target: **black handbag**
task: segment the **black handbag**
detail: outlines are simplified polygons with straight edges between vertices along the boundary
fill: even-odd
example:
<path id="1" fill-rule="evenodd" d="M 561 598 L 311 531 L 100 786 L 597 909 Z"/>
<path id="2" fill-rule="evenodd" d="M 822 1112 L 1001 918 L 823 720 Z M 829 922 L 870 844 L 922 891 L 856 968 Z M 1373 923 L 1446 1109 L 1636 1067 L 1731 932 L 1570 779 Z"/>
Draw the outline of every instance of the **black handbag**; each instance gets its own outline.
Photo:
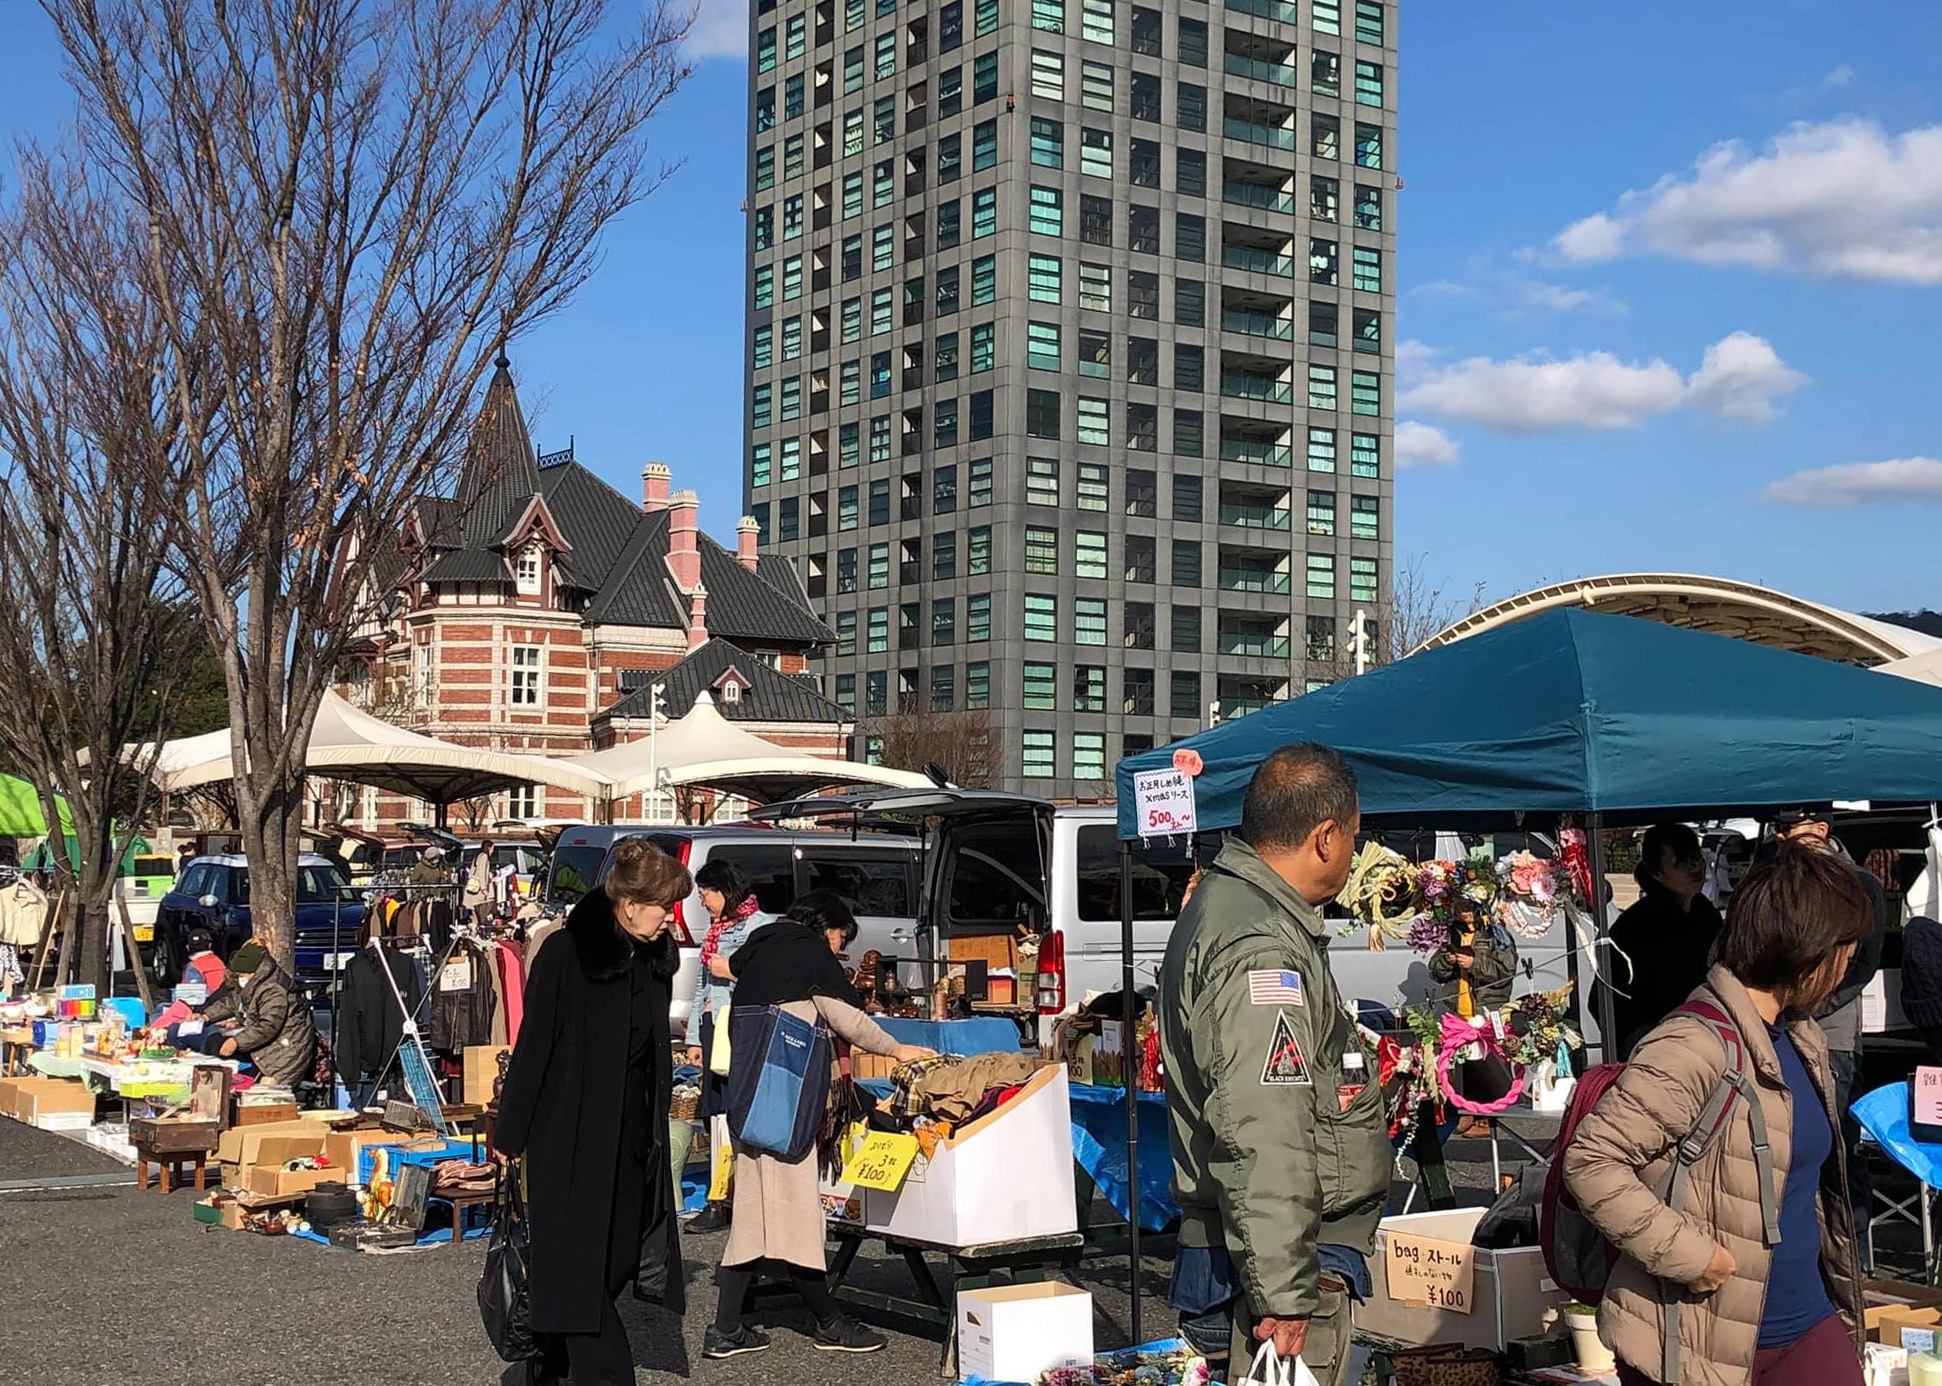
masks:
<path id="1" fill-rule="evenodd" d="M 501 1168 L 484 1268 L 477 1294 L 483 1324 L 494 1349 L 504 1362 L 515 1363 L 538 1357 L 540 1350 L 531 1327 L 528 1227 L 517 1165 Z"/>

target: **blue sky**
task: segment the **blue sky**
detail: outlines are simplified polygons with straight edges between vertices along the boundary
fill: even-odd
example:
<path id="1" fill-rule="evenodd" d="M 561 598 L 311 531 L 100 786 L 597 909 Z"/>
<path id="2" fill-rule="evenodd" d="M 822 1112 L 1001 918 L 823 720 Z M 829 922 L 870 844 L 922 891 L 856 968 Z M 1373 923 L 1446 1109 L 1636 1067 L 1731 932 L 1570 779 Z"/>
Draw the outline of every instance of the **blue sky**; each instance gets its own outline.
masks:
<path id="1" fill-rule="evenodd" d="M 1942 446 L 1936 320 L 1942 286 L 1942 7 L 1923 0 L 1888 0 L 1861 10 L 1829 0 L 1630 0 L 1624 5 L 1561 5 L 1552 0 L 1415 0 L 1401 9 L 1399 166 L 1401 446 L 1416 463 L 1398 474 L 1397 553 L 1449 592 L 1504 596 L 1534 584 L 1593 573 L 1645 569 L 1719 573 L 1852 608 L 1942 605 Z M 739 497 L 744 69 L 740 7 L 706 0 L 695 38 L 696 73 L 651 129 L 660 154 L 683 164 L 672 180 L 612 232 L 601 273 L 573 307 L 513 347 L 536 441 L 550 450 L 574 435 L 580 457 L 631 494 L 645 461 L 664 460 L 701 495 L 703 524 L 730 543 Z M 53 135 L 69 101 L 37 6 L 0 5 L 0 129 Z"/>

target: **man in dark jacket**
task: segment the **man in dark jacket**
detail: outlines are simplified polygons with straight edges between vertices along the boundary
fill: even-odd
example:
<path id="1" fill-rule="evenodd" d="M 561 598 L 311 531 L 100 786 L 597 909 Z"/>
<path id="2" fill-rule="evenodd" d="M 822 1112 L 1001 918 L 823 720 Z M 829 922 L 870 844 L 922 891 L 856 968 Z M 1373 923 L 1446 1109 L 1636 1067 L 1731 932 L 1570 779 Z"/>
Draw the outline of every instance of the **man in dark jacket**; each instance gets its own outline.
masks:
<path id="1" fill-rule="evenodd" d="M 216 1051 L 222 1058 L 242 1054 L 256 1069 L 259 1077 L 266 1084 L 293 1088 L 311 1073 L 318 1035 L 308 1005 L 296 995 L 290 978 L 269 956 L 261 943 L 251 938 L 229 959 L 227 984 L 201 1011 L 204 1021 L 213 1024 L 234 1021 Z"/>
<path id="2" fill-rule="evenodd" d="M 1350 1300 L 1368 1293 L 1366 1259 L 1389 1186 L 1390 1157 L 1379 1086 L 1327 964 L 1329 929 L 1319 909 L 1347 883 L 1359 822 L 1354 776 L 1338 752 L 1305 743 L 1283 748 L 1261 764 L 1248 788 L 1241 827 L 1208 870 L 1171 934 L 1160 974 L 1160 1023 L 1176 1193 L 1183 1210 L 1171 1303 L 1182 1312 L 1182 1333 L 1212 1357 L 1228 1352 L 1225 1380 L 1239 1379 L 1260 1343 L 1271 1341 L 1282 1358 L 1299 1355 L 1325 1386 L 1339 1386 L 1347 1366 L 1351 1333 Z"/>

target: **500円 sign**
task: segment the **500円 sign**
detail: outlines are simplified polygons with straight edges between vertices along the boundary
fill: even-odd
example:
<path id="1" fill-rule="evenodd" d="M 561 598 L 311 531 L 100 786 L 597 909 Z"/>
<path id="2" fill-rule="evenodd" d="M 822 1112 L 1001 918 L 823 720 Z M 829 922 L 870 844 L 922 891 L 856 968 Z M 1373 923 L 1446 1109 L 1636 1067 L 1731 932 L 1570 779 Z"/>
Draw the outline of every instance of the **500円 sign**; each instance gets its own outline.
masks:
<path id="1" fill-rule="evenodd" d="M 1386 1285 L 1389 1298 L 1415 1306 L 1423 1306 L 1467 1315 L 1472 1312 L 1474 1301 L 1475 1248 L 1469 1245 L 1391 1233 L 1387 1238 Z"/>

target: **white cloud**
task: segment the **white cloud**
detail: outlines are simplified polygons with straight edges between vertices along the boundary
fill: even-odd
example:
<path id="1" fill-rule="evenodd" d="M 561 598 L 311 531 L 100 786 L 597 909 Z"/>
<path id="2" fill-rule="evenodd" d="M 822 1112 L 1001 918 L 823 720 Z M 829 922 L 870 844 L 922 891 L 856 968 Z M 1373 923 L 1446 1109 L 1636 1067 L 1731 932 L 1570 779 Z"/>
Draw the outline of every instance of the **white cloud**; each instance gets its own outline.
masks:
<path id="1" fill-rule="evenodd" d="M 1856 73 L 1851 65 L 1843 63 L 1830 70 L 1822 79 L 1821 86 L 1825 89 L 1843 89 L 1852 85 Z"/>
<path id="2" fill-rule="evenodd" d="M 1942 460 L 1920 456 L 1882 461 L 1849 463 L 1802 471 L 1766 487 L 1767 498 L 1780 503 L 1819 508 L 1848 508 L 1864 504 L 1894 501 L 1942 501 Z"/>
<path id="3" fill-rule="evenodd" d="M 1720 143 L 1702 154 L 1688 173 L 1664 176 L 1650 189 L 1626 192 L 1612 213 L 1599 212 L 1568 226 L 1551 244 L 1564 261 L 1578 263 L 1649 253 L 1708 264 L 1791 271 L 1876 282 L 1942 285 L 1942 126 L 1921 127 L 1893 137 L 1873 121 L 1845 118 L 1820 124 L 1797 123 L 1754 156 L 1739 142 Z"/>
<path id="4" fill-rule="evenodd" d="M 1454 464 L 1459 457 L 1459 445 L 1445 433 L 1436 427 L 1413 420 L 1399 420 L 1395 426 L 1394 449 L 1396 464 L 1403 468 L 1423 466 L 1444 466 Z"/>
<path id="5" fill-rule="evenodd" d="M 749 17 L 747 0 L 696 0 L 695 16 L 685 46 L 686 55 L 697 60 L 715 57 L 745 58 L 747 54 Z"/>
<path id="6" fill-rule="evenodd" d="M 1536 354 L 1501 362 L 1480 356 L 1441 366 L 1432 364 L 1433 351 L 1415 342 L 1406 359 L 1399 348 L 1399 407 L 1511 434 L 1539 434 L 1575 429 L 1607 430 L 1636 427 L 1682 407 L 1701 409 L 1738 422 L 1761 423 L 1774 417 L 1774 399 L 1799 387 L 1806 378 L 1785 365 L 1765 339 L 1738 331 L 1708 347 L 1699 369 L 1688 379 L 1663 359 L 1627 363 L 1609 352 L 1595 351 L 1558 359 Z"/>

